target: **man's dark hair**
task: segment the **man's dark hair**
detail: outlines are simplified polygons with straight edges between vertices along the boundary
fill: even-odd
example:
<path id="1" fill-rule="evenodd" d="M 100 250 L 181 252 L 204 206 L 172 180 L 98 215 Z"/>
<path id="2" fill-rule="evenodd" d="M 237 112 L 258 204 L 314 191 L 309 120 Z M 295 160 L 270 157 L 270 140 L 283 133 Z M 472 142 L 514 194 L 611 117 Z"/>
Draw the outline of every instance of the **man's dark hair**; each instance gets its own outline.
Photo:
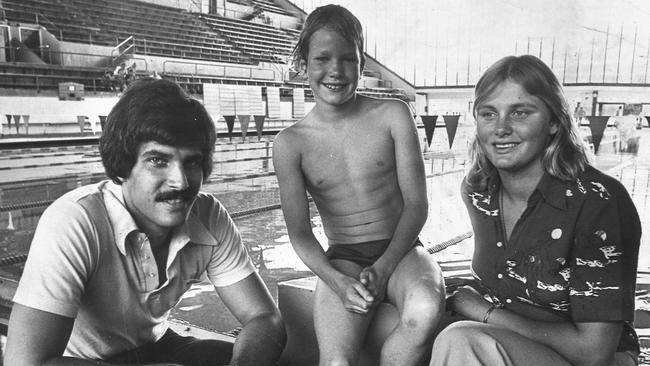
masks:
<path id="1" fill-rule="evenodd" d="M 216 133 L 213 122 L 203 105 L 198 101 L 188 96 L 177 84 L 163 79 L 143 78 L 133 83 L 123 94 L 109 114 L 99 144 L 99 150 L 107 176 L 117 184 L 121 184 L 120 178 L 127 178 L 136 162 L 139 147 L 143 143 L 154 141 L 162 144 L 179 147 L 198 147 L 202 154 L 202 167 L 204 180 L 207 180 L 212 170 L 212 156 L 216 139 Z"/>

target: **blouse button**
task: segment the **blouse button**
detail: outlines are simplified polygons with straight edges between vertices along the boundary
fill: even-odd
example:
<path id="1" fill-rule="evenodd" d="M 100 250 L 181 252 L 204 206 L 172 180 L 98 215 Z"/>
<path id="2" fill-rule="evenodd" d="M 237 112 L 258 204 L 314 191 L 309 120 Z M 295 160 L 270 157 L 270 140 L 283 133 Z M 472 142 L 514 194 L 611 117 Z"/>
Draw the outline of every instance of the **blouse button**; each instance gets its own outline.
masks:
<path id="1" fill-rule="evenodd" d="M 496 243 L 496 246 L 500 248 L 501 247 L 503 246 L 503 243 L 500 241 Z"/>
<path id="2" fill-rule="evenodd" d="M 497 278 L 502 279 L 503 278 L 503 274 L 499 273 L 497 276 Z"/>

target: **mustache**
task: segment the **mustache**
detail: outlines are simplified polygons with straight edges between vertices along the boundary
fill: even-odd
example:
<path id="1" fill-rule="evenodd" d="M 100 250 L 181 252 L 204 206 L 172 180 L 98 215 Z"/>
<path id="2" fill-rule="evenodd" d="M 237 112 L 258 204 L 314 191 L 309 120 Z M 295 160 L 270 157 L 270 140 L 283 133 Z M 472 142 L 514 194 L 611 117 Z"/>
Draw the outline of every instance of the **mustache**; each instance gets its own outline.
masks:
<path id="1" fill-rule="evenodd" d="M 155 201 L 161 201 L 179 199 L 188 201 L 194 199 L 198 192 L 198 190 L 194 189 L 188 189 L 183 190 L 179 190 L 167 191 L 158 193 L 155 197 Z"/>

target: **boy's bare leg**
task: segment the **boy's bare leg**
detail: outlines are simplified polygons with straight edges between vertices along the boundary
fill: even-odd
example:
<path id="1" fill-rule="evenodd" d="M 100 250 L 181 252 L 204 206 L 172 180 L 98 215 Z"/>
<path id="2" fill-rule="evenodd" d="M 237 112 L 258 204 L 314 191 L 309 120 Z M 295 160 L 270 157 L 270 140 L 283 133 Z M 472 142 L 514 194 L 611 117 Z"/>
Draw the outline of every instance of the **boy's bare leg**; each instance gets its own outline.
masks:
<path id="1" fill-rule="evenodd" d="M 399 314 L 399 321 L 397 326 L 385 341 L 381 354 L 381 366 L 396 365 L 402 366 L 413 365 L 419 365 L 430 350 L 433 334 L 444 312 L 445 296 L 444 280 L 441 269 L 428 252 L 422 246 L 416 246 L 404 256 L 389 279 L 387 287 L 387 299 L 397 307 Z"/>
<path id="2" fill-rule="evenodd" d="M 367 328 L 372 317 L 372 311 L 364 315 L 354 313 L 345 309 L 341 300 L 336 293 L 319 279 L 316 289 L 314 299 L 314 322 L 316 335 L 318 342 L 320 357 L 319 366 L 329 366 L 334 365 L 341 366 L 357 364 L 361 347 L 363 345 Z M 354 278 L 358 278 L 362 267 L 354 263 L 343 260 L 332 260 L 332 265 L 340 271 Z"/>

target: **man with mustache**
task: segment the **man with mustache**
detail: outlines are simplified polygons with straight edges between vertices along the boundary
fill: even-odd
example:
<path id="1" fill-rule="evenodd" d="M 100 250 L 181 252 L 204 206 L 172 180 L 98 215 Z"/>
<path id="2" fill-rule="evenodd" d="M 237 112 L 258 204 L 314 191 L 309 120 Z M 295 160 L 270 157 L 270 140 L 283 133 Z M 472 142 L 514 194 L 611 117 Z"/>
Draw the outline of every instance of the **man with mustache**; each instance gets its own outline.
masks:
<path id="1" fill-rule="evenodd" d="M 17 293 L 10 321 L 6 357 L 7 365 L 163 364 L 202 365 L 274 365 L 283 350 L 286 335 L 280 314 L 268 291 L 250 261 L 238 231 L 226 210 L 214 196 L 199 192 L 202 183 L 210 175 L 216 134 L 212 120 L 199 102 L 190 98 L 174 83 L 164 80 L 145 79 L 136 82 L 124 93 L 109 115 L 99 146 L 108 180 L 76 189 L 59 198 L 44 212 L 37 227 Z M 233 347 L 230 343 L 179 336 L 169 328 L 167 318 L 184 293 L 207 276 L 221 298 L 243 327 Z"/>

